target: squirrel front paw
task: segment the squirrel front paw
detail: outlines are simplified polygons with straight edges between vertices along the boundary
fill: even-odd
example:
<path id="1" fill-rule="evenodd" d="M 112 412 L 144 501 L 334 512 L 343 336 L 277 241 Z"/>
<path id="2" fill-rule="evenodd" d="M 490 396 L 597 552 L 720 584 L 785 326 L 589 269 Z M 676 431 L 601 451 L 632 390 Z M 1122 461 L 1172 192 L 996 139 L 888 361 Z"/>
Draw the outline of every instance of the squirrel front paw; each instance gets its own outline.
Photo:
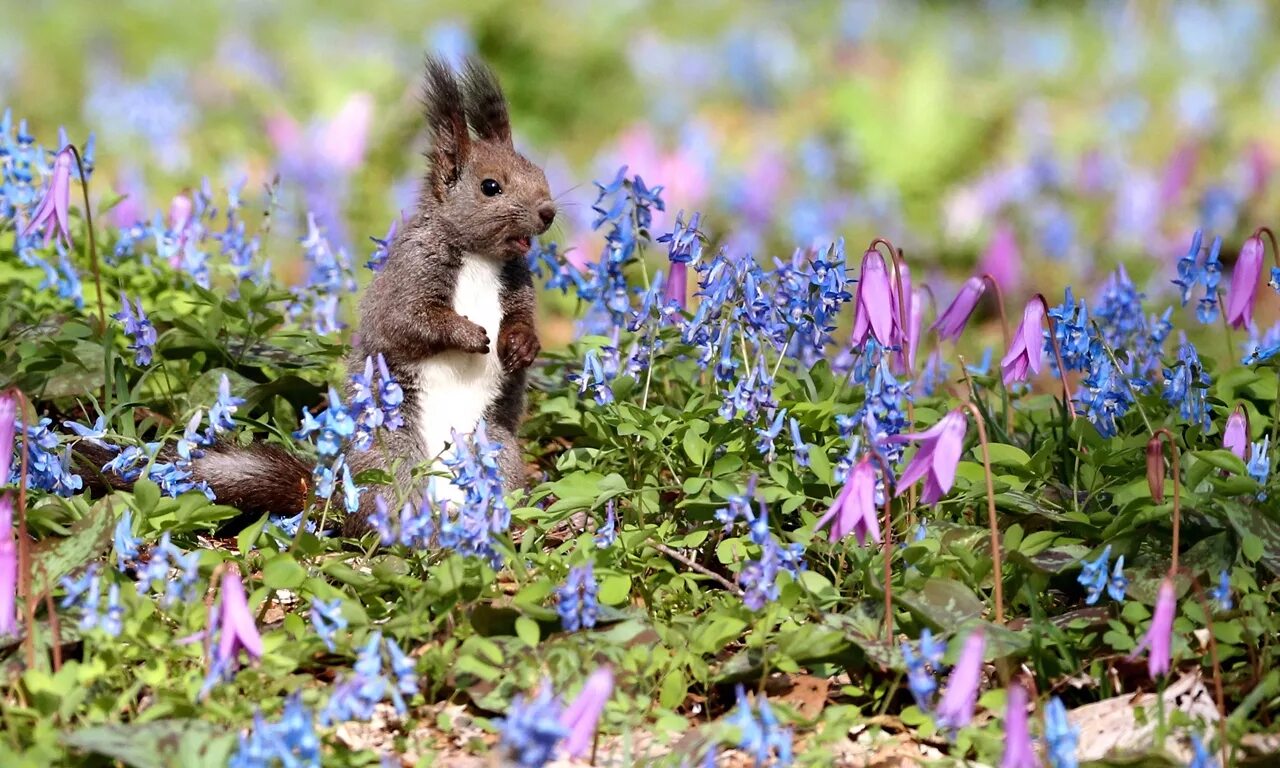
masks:
<path id="1" fill-rule="evenodd" d="M 461 351 L 468 353 L 481 354 L 488 354 L 490 350 L 490 342 L 486 329 L 465 317 L 461 317 L 455 325 L 454 334 L 455 347 Z"/>
<path id="2" fill-rule="evenodd" d="M 539 340 L 533 328 L 526 324 L 521 323 L 507 327 L 500 332 L 498 352 L 505 369 L 510 372 L 527 368 L 533 363 L 541 349 Z"/>

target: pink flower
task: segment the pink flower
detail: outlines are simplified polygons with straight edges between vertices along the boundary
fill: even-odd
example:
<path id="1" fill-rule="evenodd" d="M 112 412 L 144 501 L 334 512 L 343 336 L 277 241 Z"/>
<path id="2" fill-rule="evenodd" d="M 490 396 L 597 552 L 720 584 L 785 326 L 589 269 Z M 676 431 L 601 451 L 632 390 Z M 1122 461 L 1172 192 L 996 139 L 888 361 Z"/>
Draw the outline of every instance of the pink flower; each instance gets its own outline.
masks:
<path id="1" fill-rule="evenodd" d="M 670 266 L 670 274 L 664 289 L 664 297 L 667 303 L 675 302 L 683 310 L 687 308 L 687 272 L 688 264 L 684 262 L 672 262 Z"/>
<path id="2" fill-rule="evenodd" d="M 568 730 L 560 746 L 562 753 L 571 758 L 580 758 L 587 754 L 591 746 L 597 726 L 606 704 L 611 697 L 614 685 L 613 673 L 609 666 L 602 666 L 589 677 L 578 697 L 563 711 L 559 719 L 560 724 Z"/>
<path id="3" fill-rule="evenodd" d="M 17 398 L 7 394 L 0 394 L 0 485 L 8 484 L 10 478 L 16 425 L 17 405 Z"/>
<path id="4" fill-rule="evenodd" d="M 967 426 L 966 415 L 961 408 L 948 413 L 934 426 L 923 432 L 892 436 L 886 439 L 895 443 L 914 439 L 920 443 L 918 449 L 897 481 L 897 495 L 902 495 L 908 487 L 924 476 L 925 480 L 921 503 L 927 505 L 936 503 L 950 490 L 954 483 L 956 469 L 962 452 Z"/>
<path id="5" fill-rule="evenodd" d="M 981 679 L 983 659 L 985 648 L 985 638 L 981 629 L 977 629 L 966 638 L 959 660 L 948 677 L 946 689 L 936 710 L 936 721 L 941 728 L 957 729 L 968 725 L 972 718 L 976 704 Z"/>
<path id="6" fill-rule="evenodd" d="M 1011 684 L 1006 693 L 1007 705 L 1004 726 L 1005 748 L 999 768 L 1035 768 L 1038 764 L 1029 731 L 1027 709 L 1028 697 L 1026 689 L 1021 682 L 1016 681 Z"/>
<path id="7" fill-rule="evenodd" d="M 19 630 L 17 621 L 16 604 L 18 580 L 17 546 L 13 526 L 13 510 L 11 498 L 8 493 L 0 493 L 0 637 L 17 635 Z"/>
<path id="8" fill-rule="evenodd" d="M 1022 263 L 1014 227 L 1006 222 L 998 224 L 986 249 L 978 265 L 979 271 L 990 275 L 1003 291 L 1015 291 L 1022 281 Z"/>
<path id="9" fill-rule="evenodd" d="M 238 571 L 229 567 L 223 574 L 221 590 L 220 626 L 221 632 L 218 648 L 215 655 L 216 662 L 229 666 L 236 658 L 242 648 L 253 660 L 260 659 L 263 653 L 263 644 L 252 613 L 248 607 L 246 595 Z"/>
<path id="10" fill-rule="evenodd" d="M 53 173 L 45 195 L 22 233 L 24 237 L 36 230 L 44 227 L 44 245 L 48 246 L 55 233 L 69 249 L 72 243 L 69 225 L 69 212 L 71 179 L 74 160 L 70 149 L 64 149 L 56 155 Z"/>
<path id="11" fill-rule="evenodd" d="M 373 96 L 364 92 L 357 92 L 348 97 L 339 111 L 324 128 L 319 140 L 318 152 L 334 167 L 345 172 L 353 171 L 363 160 L 374 107 Z"/>
<path id="12" fill-rule="evenodd" d="M 878 250 L 873 248 L 864 253 L 861 276 L 855 298 L 855 322 L 851 344 L 855 348 L 862 347 L 870 334 L 885 348 L 894 346 L 896 326 L 900 326 L 895 300 L 895 295 L 884 259 Z"/>
<path id="13" fill-rule="evenodd" d="M 1029 372 L 1038 374 L 1041 370 L 1043 342 L 1042 325 L 1044 318 L 1044 310 L 1040 299 L 1036 297 L 1026 304 L 1022 322 L 1017 329 L 1010 343 L 1010 347 L 1001 362 L 1004 384 L 1008 386 L 1015 382 L 1022 382 L 1027 380 Z"/>
<path id="14" fill-rule="evenodd" d="M 1144 649 L 1148 650 L 1148 668 L 1150 676 L 1153 680 L 1170 671 L 1171 661 L 1172 629 L 1176 610 L 1176 594 L 1171 577 L 1166 577 L 1160 585 L 1152 621 L 1145 636 L 1130 658 L 1136 657 Z"/>
<path id="15" fill-rule="evenodd" d="M 833 542 L 853 533 L 861 546 L 865 546 L 868 535 L 878 544 L 881 540 L 875 501 L 876 480 L 875 469 L 871 457 L 864 457 L 852 469 L 844 486 L 829 510 L 818 522 L 816 528 L 820 528 L 830 522 L 829 540 Z"/>
<path id="16" fill-rule="evenodd" d="M 983 278 L 974 276 L 968 279 L 961 288 L 960 291 L 931 327 L 938 335 L 940 339 L 956 340 L 961 336 L 969 320 L 984 293 L 986 284 Z"/>
<path id="17" fill-rule="evenodd" d="M 1223 433 L 1223 446 L 1239 458 L 1245 460 L 1250 445 L 1247 418 L 1242 408 L 1237 407 L 1228 419 Z M 0 416 L 0 428 L 4 425 Z M 3 446 L 3 440 L 0 438 L 0 446 Z"/>
<path id="18" fill-rule="evenodd" d="M 1242 328 L 1252 323 L 1253 304 L 1264 261 L 1264 245 L 1260 237 L 1256 234 L 1245 241 L 1234 269 L 1226 302 L 1226 319 L 1232 328 Z"/>

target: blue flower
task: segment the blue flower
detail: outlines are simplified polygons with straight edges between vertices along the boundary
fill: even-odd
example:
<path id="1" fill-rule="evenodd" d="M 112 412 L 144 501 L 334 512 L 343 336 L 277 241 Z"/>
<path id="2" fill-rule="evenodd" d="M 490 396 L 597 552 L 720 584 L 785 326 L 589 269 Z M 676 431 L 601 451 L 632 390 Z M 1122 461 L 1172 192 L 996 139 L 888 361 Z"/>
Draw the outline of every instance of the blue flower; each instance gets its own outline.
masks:
<path id="1" fill-rule="evenodd" d="M 1204 743 L 1199 734 L 1192 733 L 1191 737 L 1194 753 L 1191 761 L 1188 765 L 1188 768 L 1216 768 L 1217 764 Z"/>
<path id="2" fill-rule="evenodd" d="M 784 408 L 775 413 L 771 422 L 765 427 L 756 429 L 758 439 L 756 445 L 757 449 L 766 460 L 771 461 L 775 458 L 775 450 L 774 441 L 780 434 L 784 424 L 786 413 Z"/>
<path id="3" fill-rule="evenodd" d="M 338 630 L 346 629 L 348 625 L 347 621 L 342 614 L 342 601 L 339 597 L 329 601 L 313 598 L 310 613 L 310 617 L 317 634 L 331 653 L 337 649 L 332 636 Z"/>
<path id="4" fill-rule="evenodd" d="M 292 768 L 319 768 L 321 764 L 320 742 L 314 728 L 314 719 L 310 711 L 302 704 L 300 695 L 296 693 L 287 697 L 280 721 L 275 723 L 266 722 L 259 711 L 255 714 L 253 727 L 248 734 L 240 734 L 238 747 L 228 763 L 229 768 L 267 768 L 278 764 Z"/>
<path id="5" fill-rule="evenodd" d="M 582 372 L 578 374 L 572 374 L 568 376 L 569 381 L 579 384 L 578 391 L 580 395 L 584 395 L 590 390 L 597 403 L 602 405 L 612 402 L 614 398 L 612 390 L 609 385 L 610 379 L 606 374 L 600 360 L 599 352 L 594 348 L 588 350 L 584 357 Z"/>
<path id="6" fill-rule="evenodd" d="M 230 391 L 230 385 L 227 375 L 223 374 L 220 379 L 217 399 L 209 411 L 209 421 L 214 432 L 233 429 L 235 425 L 231 417 L 245 401 L 243 398 L 233 396 Z"/>
<path id="7" fill-rule="evenodd" d="M 396 711 L 403 715 L 407 710 L 404 700 L 405 696 L 412 696 L 418 694 L 419 686 L 415 662 L 403 652 L 394 639 L 389 638 L 384 641 L 390 660 L 391 675 L 394 679 L 395 684 L 390 691 Z"/>
<path id="8" fill-rule="evenodd" d="M 1198 228 L 1194 233 L 1192 242 L 1187 254 L 1180 259 L 1177 265 L 1177 277 L 1173 282 L 1181 289 L 1181 302 L 1184 307 L 1189 303 L 1193 289 L 1201 279 L 1198 263 L 1202 242 L 1203 232 Z"/>
<path id="9" fill-rule="evenodd" d="M 1078 738 L 1078 729 L 1069 724 L 1065 707 L 1059 698 L 1055 696 L 1050 699 L 1045 709 L 1045 733 L 1046 753 L 1052 768 L 1077 768 L 1076 749 Z"/>
<path id="10" fill-rule="evenodd" d="M 1270 475 L 1269 452 L 1269 435 L 1264 435 L 1264 441 L 1252 443 L 1250 459 L 1247 465 L 1247 473 L 1261 485 L 1265 485 Z M 1265 494 L 1260 492 L 1259 499 L 1265 498 Z"/>
<path id="11" fill-rule="evenodd" d="M 77 435 L 94 445 L 115 454 L 120 448 L 105 441 L 107 431 L 105 425 L 105 415 L 100 415 L 90 428 L 73 421 L 64 421 L 62 425 Z"/>
<path id="12" fill-rule="evenodd" d="M 115 319 L 121 321 L 124 325 L 125 333 L 133 337 L 128 348 L 135 351 L 135 364 L 139 366 L 147 366 L 151 364 L 153 358 L 154 346 L 157 340 L 157 333 L 144 312 L 140 299 L 135 299 L 132 310 L 127 295 L 122 295 L 123 310 L 111 316 Z"/>
<path id="13" fill-rule="evenodd" d="M 83 481 L 80 476 L 71 472 L 71 446 L 67 446 L 59 453 L 59 437 L 49 429 L 52 420 L 45 418 L 32 426 L 25 426 L 20 419 L 15 419 L 15 428 L 25 428 L 27 433 L 28 461 L 26 482 L 28 488 L 54 493 L 67 498 L 82 489 Z M 15 458 L 10 465 L 10 476 L 7 480 L 9 484 L 18 484 L 21 471 L 21 462 Z M 19 446 L 21 441 L 15 441 L 15 446 Z"/>
<path id="14" fill-rule="evenodd" d="M 1233 607 L 1230 578 L 1230 574 L 1227 569 L 1223 569 L 1220 573 L 1218 585 L 1210 591 L 1210 596 L 1217 605 L 1219 609 L 1224 611 L 1229 610 Z"/>
<path id="15" fill-rule="evenodd" d="M 126 508 L 123 514 L 115 526 L 113 537 L 118 570 L 123 573 L 127 567 L 134 565 L 140 552 L 142 540 L 132 534 L 133 512 L 132 508 Z"/>
<path id="16" fill-rule="evenodd" d="M 795 418 L 791 418 L 789 421 L 793 447 L 795 454 L 796 461 L 799 466 L 806 467 L 810 466 L 810 450 L 808 445 L 803 439 L 801 434 L 799 422 Z"/>
<path id="17" fill-rule="evenodd" d="M 933 638 L 932 631 L 926 628 L 922 631 L 919 643 L 919 655 L 915 653 L 909 643 L 903 642 L 900 646 L 908 672 L 908 686 L 918 708 L 925 712 L 930 711 L 934 694 L 937 690 L 936 676 L 939 671 L 946 644 Z"/>
<path id="18" fill-rule="evenodd" d="M 403 390 L 390 372 L 383 354 L 379 353 L 376 359 L 379 372 L 379 385 L 378 396 L 383 408 L 383 424 L 387 430 L 395 431 L 404 423 L 400 408 L 404 399 Z"/>
<path id="19" fill-rule="evenodd" d="M 741 685 L 737 685 L 737 705 L 731 715 L 726 718 L 726 723 L 738 729 L 738 748 L 754 757 L 756 767 L 771 764 L 780 768 L 785 768 L 792 764 L 793 735 L 790 729 L 780 728 L 778 721 L 766 699 L 762 694 L 757 697 L 755 708 Z"/>
<path id="20" fill-rule="evenodd" d="M 369 238 L 376 246 L 365 266 L 375 273 L 382 270 L 388 257 L 390 245 L 394 239 L 398 228 L 399 218 L 392 221 L 386 234 L 381 239 L 374 237 Z"/>
<path id="21" fill-rule="evenodd" d="M 615 543 L 617 538 L 616 523 L 616 516 L 613 499 L 606 503 L 606 517 L 604 522 L 597 530 L 595 534 L 595 543 L 597 548 L 604 549 L 610 547 Z"/>
<path id="22" fill-rule="evenodd" d="M 563 628 L 569 632 L 595 627 L 598 615 L 597 592 L 598 588 L 594 577 L 592 564 L 587 562 L 586 566 L 572 567 L 565 582 L 557 591 L 559 601 L 557 607 Z"/>
<path id="23" fill-rule="evenodd" d="M 560 721 L 562 707 L 551 691 L 550 682 L 545 680 L 537 697 L 529 699 L 522 695 L 515 696 L 506 717 L 497 721 L 503 749 L 520 768 L 540 768 L 550 761 L 558 743 L 569 731 Z"/>

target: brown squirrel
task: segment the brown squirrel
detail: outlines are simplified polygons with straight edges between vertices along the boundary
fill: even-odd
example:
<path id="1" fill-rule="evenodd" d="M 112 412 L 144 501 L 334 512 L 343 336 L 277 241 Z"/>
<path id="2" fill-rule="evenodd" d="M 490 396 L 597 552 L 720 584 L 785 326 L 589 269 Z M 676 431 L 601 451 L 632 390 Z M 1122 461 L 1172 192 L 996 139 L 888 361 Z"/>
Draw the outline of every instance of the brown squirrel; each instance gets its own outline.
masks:
<path id="1" fill-rule="evenodd" d="M 415 495 L 413 468 L 437 461 L 453 436 L 473 432 L 483 417 L 489 438 L 502 446 L 498 464 L 508 491 L 524 486 L 525 472 L 516 432 L 524 413 L 528 370 L 541 349 L 535 328 L 535 294 L 526 258 L 532 238 L 548 230 L 557 214 L 543 170 L 518 153 L 513 146 L 507 104 L 496 78 L 487 66 L 470 59 L 460 75 L 439 59 L 427 58 L 424 97 L 431 147 L 425 183 L 417 209 L 395 236 L 383 269 L 376 275 L 361 301 L 357 342 L 348 364 L 350 373 L 362 371 L 366 357 L 381 354 L 404 392 L 402 428 L 385 432 L 373 449 L 347 453 L 353 472 L 376 467 L 394 472 L 399 493 Z M 193 477 L 207 482 L 219 501 L 250 513 L 293 513 L 303 508 L 313 467 L 281 447 L 257 443 L 245 447 L 218 443 L 194 460 Z M 364 533 L 376 493 L 362 493 L 360 511 L 346 520 L 343 531 L 349 535 Z M 448 483 L 437 484 L 437 492 L 448 499 Z"/>

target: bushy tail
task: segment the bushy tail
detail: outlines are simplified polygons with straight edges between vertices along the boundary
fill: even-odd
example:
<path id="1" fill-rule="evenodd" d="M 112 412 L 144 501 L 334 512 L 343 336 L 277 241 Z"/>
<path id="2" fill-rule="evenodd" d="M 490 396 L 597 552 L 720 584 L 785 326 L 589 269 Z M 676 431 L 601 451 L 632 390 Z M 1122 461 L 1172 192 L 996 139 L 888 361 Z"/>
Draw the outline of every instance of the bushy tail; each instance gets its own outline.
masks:
<path id="1" fill-rule="evenodd" d="M 279 446 L 253 442 L 247 446 L 231 445 L 220 442 L 203 449 L 203 456 L 192 461 L 192 472 L 194 480 L 206 482 L 213 491 L 218 503 L 235 507 L 248 514 L 259 515 L 264 513 L 293 515 L 303 509 L 313 468 L 308 463 Z M 87 485 L 95 495 L 115 490 L 132 490 L 132 483 L 110 473 L 101 473 L 101 467 L 112 459 L 112 453 L 87 441 L 82 441 L 74 448 L 79 467 Z M 172 461 L 171 448 L 166 447 L 161 454 L 161 460 Z"/>

